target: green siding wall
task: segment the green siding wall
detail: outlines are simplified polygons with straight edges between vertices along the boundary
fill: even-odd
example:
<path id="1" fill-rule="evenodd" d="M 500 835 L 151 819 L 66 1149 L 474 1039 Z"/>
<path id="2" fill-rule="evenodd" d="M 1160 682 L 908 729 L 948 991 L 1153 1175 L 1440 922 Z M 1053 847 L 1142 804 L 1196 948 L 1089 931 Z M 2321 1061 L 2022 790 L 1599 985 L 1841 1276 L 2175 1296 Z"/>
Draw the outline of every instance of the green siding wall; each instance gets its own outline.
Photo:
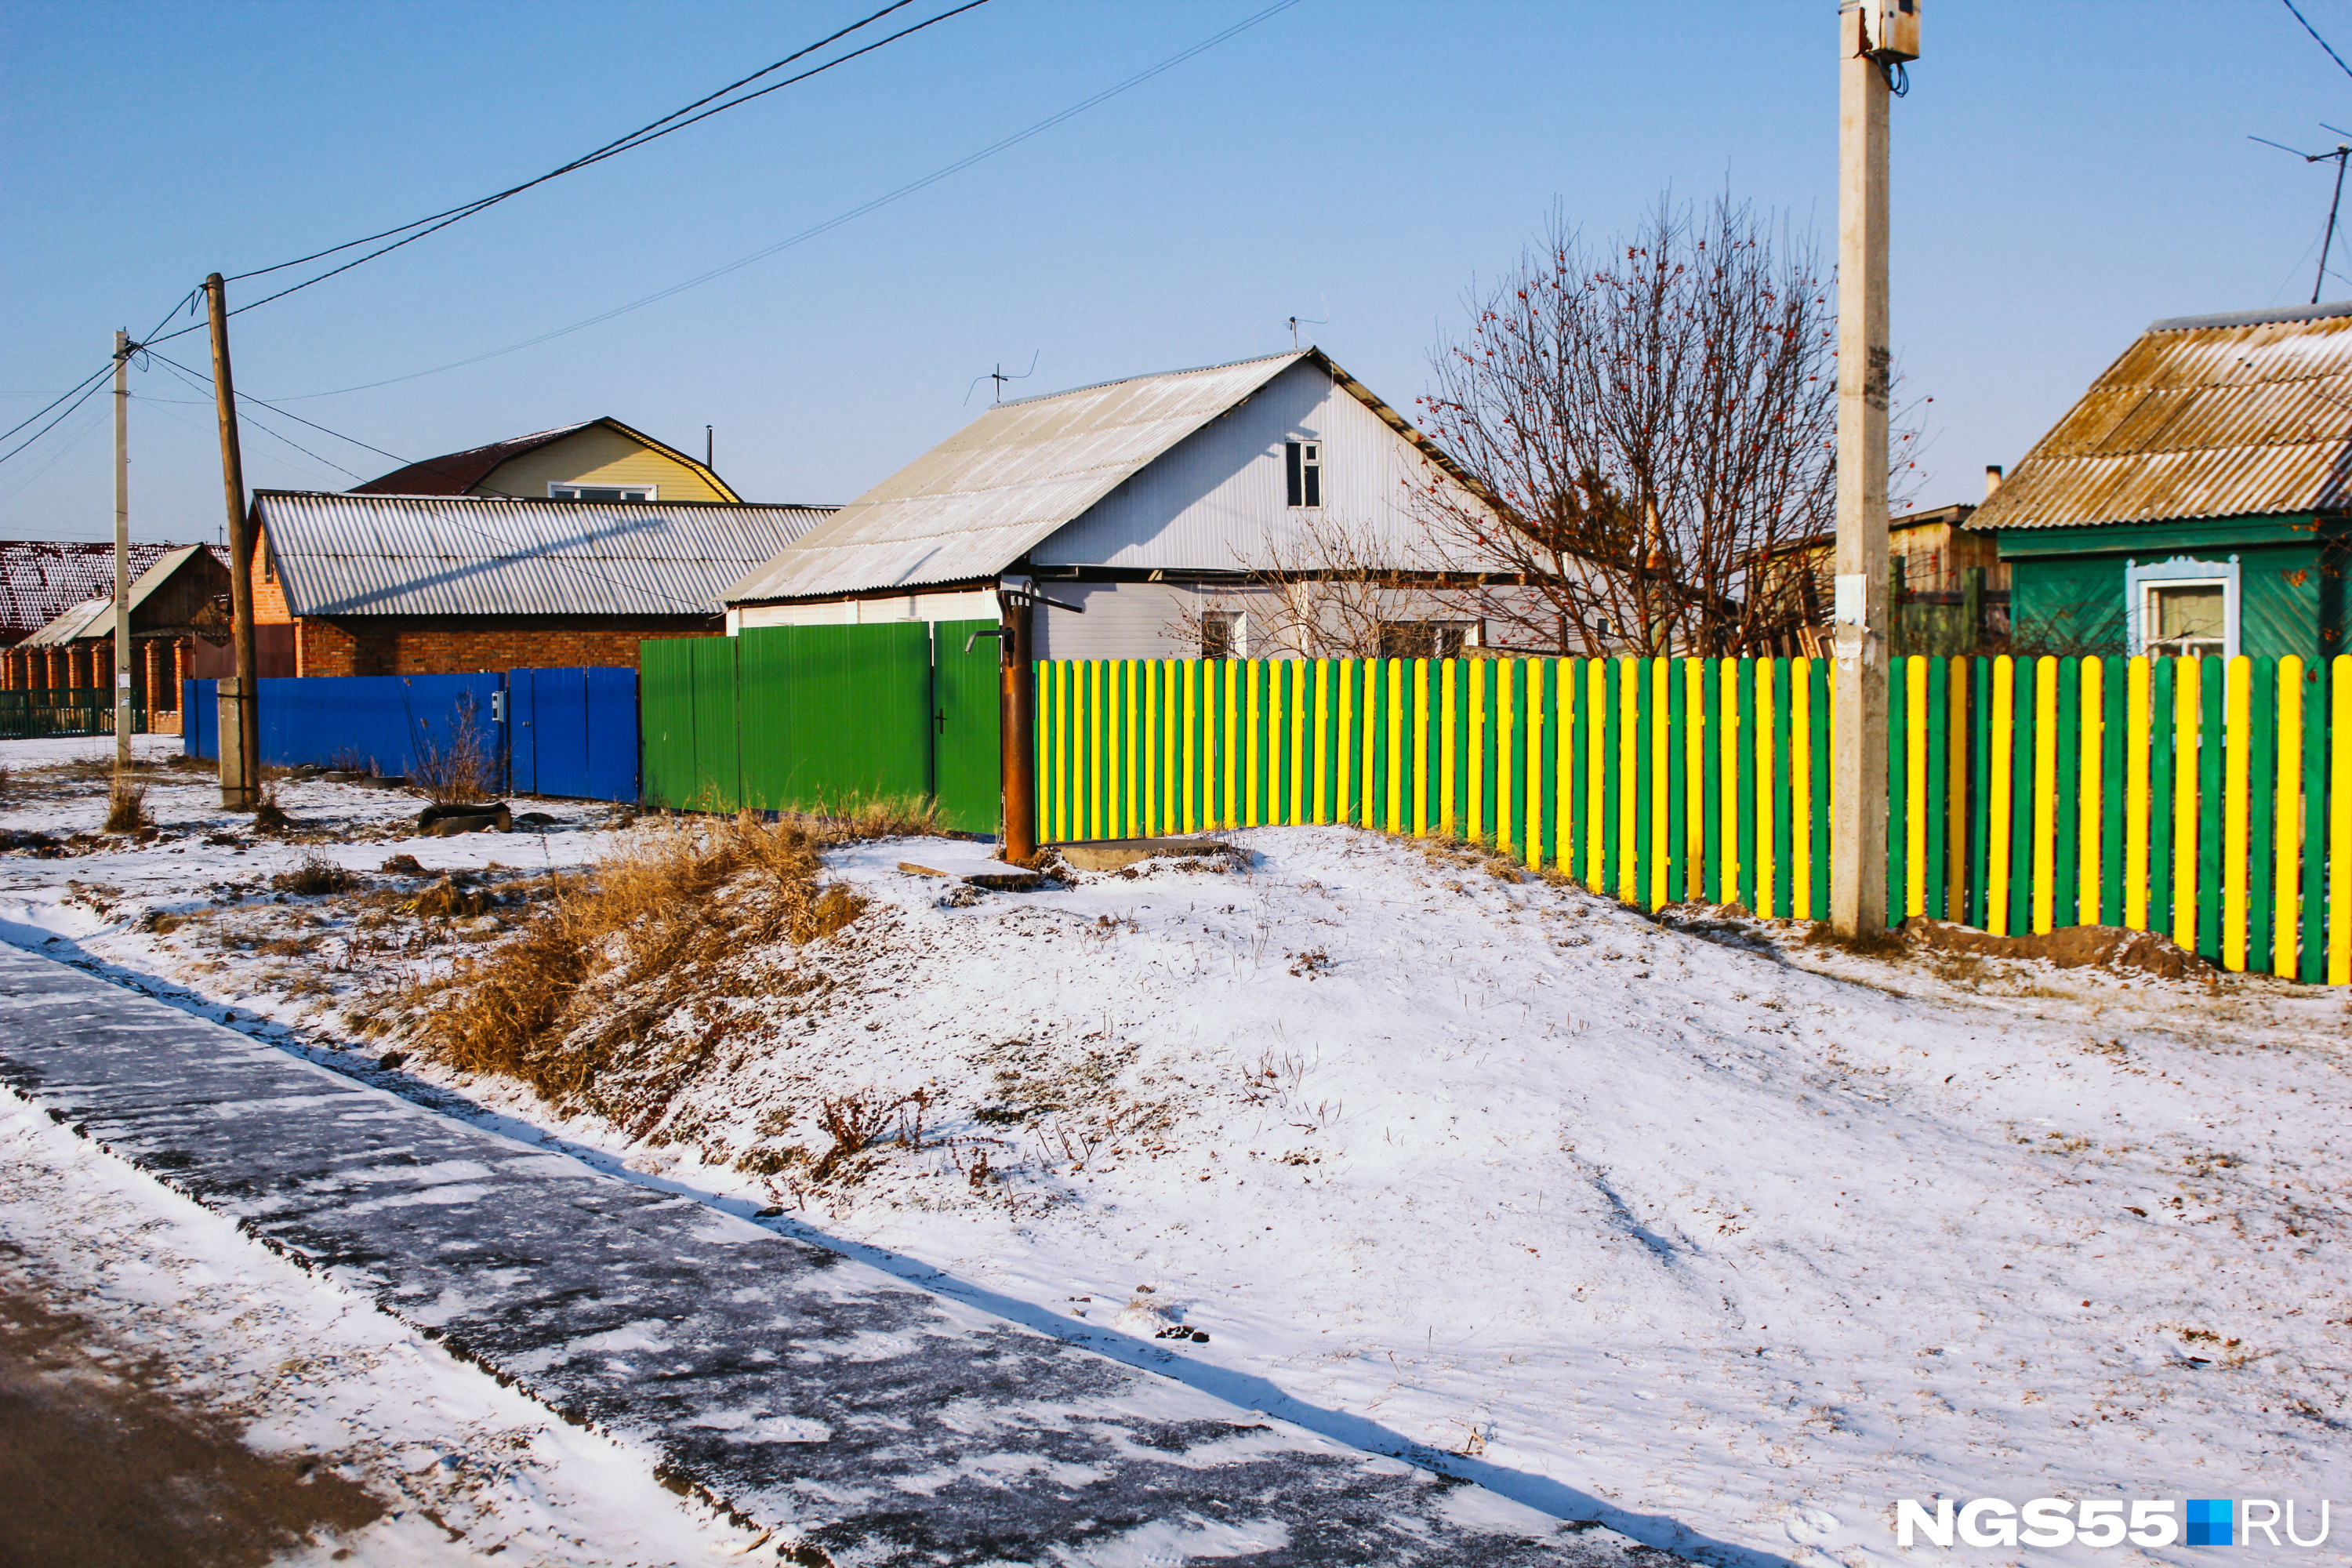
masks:
<path id="1" fill-rule="evenodd" d="M 2304 518 L 2214 520 L 2209 522 L 2003 531 L 2000 547 L 2011 570 L 2012 642 L 2018 652 L 2114 656 L 2126 652 L 2125 574 L 2127 562 L 2147 563 L 2182 555 L 2220 563 L 2237 556 L 2241 578 L 2240 653 L 2252 658 L 2322 658 L 2346 651 L 2345 526 L 2337 521 Z"/>

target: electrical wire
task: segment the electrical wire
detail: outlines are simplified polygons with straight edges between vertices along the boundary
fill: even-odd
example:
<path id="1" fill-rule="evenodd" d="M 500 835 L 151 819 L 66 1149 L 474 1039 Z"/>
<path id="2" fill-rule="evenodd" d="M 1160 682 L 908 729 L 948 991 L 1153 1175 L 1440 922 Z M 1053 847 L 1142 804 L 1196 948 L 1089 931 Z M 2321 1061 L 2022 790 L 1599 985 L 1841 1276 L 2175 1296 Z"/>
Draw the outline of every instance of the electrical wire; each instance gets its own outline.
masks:
<path id="1" fill-rule="evenodd" d="M 453 470 L 436 468 L 430 460 L 409 459 L 240 392 L 236 395 L 240 404 L 258 406 L 407 467 L 422 467 L 449 475 Z M 625 583 L 588 560 L 565 556 L 565 562 L 625 594 L 649 593 L 693 614 L 708 614 L 708 605 L 702 602 L 682 598 L 645 583 Z M 497 546 L 510 548 L 514 541 L 467 522 L 461 514 L 445 515 L 440 521 Z M 245 416 L 255 426 L 317 461 L 358 479 L 352 471 L 302 447 L 248 413 Z M 211 378 L 159 353 L 152 354 L 193 385 L 213 386 Z M 494 499 L 532 500 L 510 492 L 494 491 Z"/>
<path id="2" fill-rule="evenodd" d="M 112 370 L 112 361 L 110 356 L 109 362 L 98 371 L 61 395 L 39 410 L 6 431 L 0 431 L 0 440 L 5 440 L 38 420 L 60 405 L 86 391 L 91 384 L 101 379 Z"/>
<path id="3" fill-rule="evenodd" d="M 762 89 L 596 153 L 528 183 L 456 210 L 437 221 L 419 220 L 429 225 L 377 249 L 227 311 L 230 316 L 247 312 L 353 269 L 449 226 L 510 196 L 561 175 L 626 152 L 729 110 L 800 82 L 989 2 L 985 0 L 965 0 L 964 4 L 868 45 Z M 198 330 L 194 325 L 153 341 L 162 342 Z"/>
<path id="4" fill-rule="evenodd" d="M 87 390 L 61 413 L 16 447 L 0 455 L 0 464 L 4 464 L 28 447 L 68 417 L 93 395 L 103 389 L 105 371 L 87 384 Z M 106 370 L 112 369 L 110 362 Z"/>
<path id="5" fill-rule="evenodd" d="M 397 226 L 287 261 L 230 276 L 226 281 L 239 281 L 308 263 L 448 217 L 475 211 L 549 181 L 620 150 L 659 127 L 862 28 L 913 1 L 895 0 L 883 9 L 725 87 L 534 179 L 495 194 Z"/>
<path id="6" fill-rule="evenodd" d="M 1002 153 L 1129 90 L 1294 6 L 1300 0 L 1279 0 L 1230 26 L 1094 95 L 912 182 L 744 257 L 638 299 L 560 328 L 496 349 L 415 373 L 337 389 L 284 396 L 281 402 L 341 395 L 398 384 L 473 365 L 593 327 L 695 288 L 801 244 L 912 195 Z"/>
<path id="7" fill-rule="evenodd" d="M 2294 0 L 2282 0 L 2286 7 L 2310 36 L 2348 76 L 2352 76 L 2352 65 L 2348 65 L 2316 30 L 2295 5 Z"/>

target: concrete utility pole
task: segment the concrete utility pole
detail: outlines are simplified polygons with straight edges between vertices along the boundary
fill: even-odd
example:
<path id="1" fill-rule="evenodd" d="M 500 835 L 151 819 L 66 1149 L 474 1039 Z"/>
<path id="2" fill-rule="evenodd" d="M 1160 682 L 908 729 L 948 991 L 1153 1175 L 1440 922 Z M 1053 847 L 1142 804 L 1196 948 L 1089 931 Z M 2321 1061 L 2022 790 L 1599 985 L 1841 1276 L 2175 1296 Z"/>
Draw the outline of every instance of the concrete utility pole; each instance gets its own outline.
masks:
<path id="1" fill-rule="evenodd" d="M 1917 0 L 1852 0 L 1839 14 L 1840 148 L 1837 481 L 1834 610 L 1836 725 L 1833 736 L 1831 914 L 1833 930 L 1847 937 L 1875 935 L 1886 925 L 1888 568 L 1887 485 L 1891 365 L 1887 304 L 1889 74 L 1917 54 Z"/>
<path id="2" fill-rule="evenodd" d="M 115 766 L 119 781 L 131 766 L 131 662 L 129 605 L 129 511 L 127 480 L 127 371 L 130 342 L 124 331 L 114 333 L 114 520 L 115 569 L 114 573 Z"/>
<path id="3" fill-rule="evenodd" d="M 215 272 L 203 284 L 208 310 L 232 572 L 231 589 L 235 677 L 219 683 L 218 737 L 222 805 L 227 810 L 254 810 L 259 803 L 257 694 L 252 595 L 253 544 L 248 525 L 227 333 L 224 279 Z"/>

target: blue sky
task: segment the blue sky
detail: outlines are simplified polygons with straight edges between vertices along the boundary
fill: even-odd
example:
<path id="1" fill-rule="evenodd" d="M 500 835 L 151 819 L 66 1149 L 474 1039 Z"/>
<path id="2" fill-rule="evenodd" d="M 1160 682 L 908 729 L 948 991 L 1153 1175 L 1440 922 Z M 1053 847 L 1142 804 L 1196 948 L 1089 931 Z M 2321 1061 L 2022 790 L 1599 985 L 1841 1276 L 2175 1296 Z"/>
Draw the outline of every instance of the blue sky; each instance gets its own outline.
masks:
<path id="1" fill-rule="evenodd" d="M 720 471 L 754 500 L 845 500 L 972 417 L 993 363 L 1036 370 L 1013 395 L 1286 347 L 1288 315 L 1377 393 L 1408 408 L 1467 285 L 1507 265 L 1555 201 L 1596 239 L 1635 223 L 1665 186 L 1702 197 L 1725 185 L 1830 242 L 1834 228 L 1834 6 L 1809 4 L 1308 0 L 1036 139 L 822 237 L 611 321 L 466 367 L 333 396 L 311 395 L 425 371 L 562 328 L 758 251 L 1080 100 L 1262 9 L 1267 0 L 997 0 L 826 76 L 524 196 L 356 272 L 236 321 L 239 385 L 407 459 L 607 413 L 686 447 L 715 425 Z M 17 4 L 0 14 L 0 411 L 10 425 L 102 363 L 114 327 L 141 332 L 207 271 L 241 272 L 438 209 L 545 169 L 863 15 L 869 4 Z M 2149 319 L 2308 300 L 2330 173 L 2246 139 L 2332 147 L 2323 120 L 2352 128 L 2352 83 L 2274 0 L 2119 4 L 1928 0 L 1911 95 L 1895 106 L 1894 338 L 1911 395 L 1928 398 L 1918 501 L 1975 499 L 1986 462 L 2011 463 Z M 209 406 L 159 366 L 134 376 L 132 510 L 140 538 L 216 537 L 223 514 Z M 0 470 L 0 537 L 102 538 L 111 526 L 104 398 Z M 247 477 L 253 486 L 341 489 L 394 461 L 288 425 L 329 467 L 247 426 Z M 2298 0 L 2319 30 L 2352 57 L 2352 0 Z M 201 365 L 201 333 L 165 351 Z"/>

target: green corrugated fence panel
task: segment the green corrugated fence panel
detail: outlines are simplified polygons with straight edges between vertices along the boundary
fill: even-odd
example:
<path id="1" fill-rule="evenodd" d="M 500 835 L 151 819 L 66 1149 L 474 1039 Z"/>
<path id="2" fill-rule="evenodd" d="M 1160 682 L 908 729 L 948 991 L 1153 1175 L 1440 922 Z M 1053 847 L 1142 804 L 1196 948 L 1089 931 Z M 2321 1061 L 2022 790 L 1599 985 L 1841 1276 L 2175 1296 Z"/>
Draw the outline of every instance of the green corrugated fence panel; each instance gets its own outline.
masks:
<path id="1" fill-rule="evenodd" d="M 693 712 L 693 750 L 686 804 L 696 810 L 720 812 L 736 810 L 741 804 L 738 710 L 738 638 L 688 639 L 685 644 L 689 651 Z"/>
<path id="2" fill-rule="evenodd" d="M 659 808 L 681 809 L 690 805 L 694 792 L 694 719 L 691 641 L 688 639 L 658 639 L 640 643 L 640 720 L 644 802 Z"/>
<path id="3" fill-rule="evenodd" d="M 994 835 L 999 829 L 1002 805 L 1001 655 L 998 639 L 974 634 L 997 629 L 996 621 L 944 622 L 936 625 L 932 696 L 936 724 L 935 784 L 940 811 L 949 826 L 960 831 Z"/>

